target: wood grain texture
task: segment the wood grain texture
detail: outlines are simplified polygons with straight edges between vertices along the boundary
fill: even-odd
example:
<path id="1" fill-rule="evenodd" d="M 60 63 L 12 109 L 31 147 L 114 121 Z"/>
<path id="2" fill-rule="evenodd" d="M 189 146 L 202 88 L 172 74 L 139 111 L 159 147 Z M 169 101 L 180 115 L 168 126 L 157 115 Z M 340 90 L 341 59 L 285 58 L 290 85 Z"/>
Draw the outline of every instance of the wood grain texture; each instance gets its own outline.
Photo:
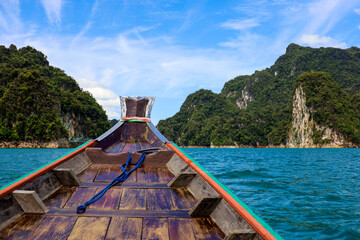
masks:
<path id="1" fill-rule="evenodd" d="M 110 224 L 107 234 L 106 239 L 109 240 L 139 240 L 141 239 L 142 227 L 142 218 L 133 218 L 117 217 L 113 217 Z"/>
<path id="2" fill-rule="evenodd" d="M 171 181 L 174 176 L 167 168 L 158 168 L 158 182 L 161 183 L 167 183 Z"/>
<path id="3" fill-rule="evenodd" d="M 168 219 L 169 223 L 169 233 L 170 239 L 174 239 L 191 240 L 196 239 L 196 237 L 193 230 L 193 221 L 190 219 L 172 218 L 170 218 Z"/>
<path id="4" fill-rule="evenodd" d="M 40 222 L 42 218 L 42 216 L 34 215 L 23 215 L 17 220 L 6 228 L 1 231 L 0 234 L 0 238 L 1 240 L 6 239 L 24 239 L 28 238 L 33 231 L 38 225 Z"/>
<path id="5" fill-rule="evenodd" d="M 226 236 L 224 234 L 211 218 L 197 218 L 193 219 L 188 219 L 193 221 L 194 222 L 193 227 L 194 232 L 197 237 L 197 239 L 201 240 L 210 239 L 222 239 Z"/>
<path id="6" fill-rule="evenodd" d="M 171 239 L 196 239 L 203 240 L 207 239 L 208 240 L 213 239 L 213 240 L 217 239 L 221 239 L 225 236 L 221 231 L 216 225 L 210 218 L 193 218 L 189 219 L 175 218 L 169 218 L 169 233 Z"/>
<path id="7" fill-rule="evenodd" d="M 53 216 L 46 216 L 43 220 L 39 226 L 33 233 L 30 237 L 30 239 L 35 240 L 56 239 L 58 240 L 67 239 L 75 223 L 77 218 L 75 217 Z"/>
<path id="8" fill-rule="evenodd" d="M 174 208 L 177 209 L 183 210 L 184 209 L 190 209 L 195 205 L 197 200 L 195 198 L 186 188 L 173 188 L 175 189 L 171 189 L 171 192 L 174 203 Z"/>
<path id="9" fill-rule="evenodd" d="M 157 183 L 158 181 L 158 172 L 157 168 L 140 168 L 138 169 L 137 170 L 137 183 Z"/>
<path id="10" fill-rule="evenodd" d="M 81 172 L 78 176 L 78 177 L 81 181 L 82 183 L 93 182 L 94 178 L 95 180 L 95 176 L 96 176 L 99 169 L 96 167 L 91 166 L 91 167 L 88 168 Z"/>
<path id="11" fill-rule="evenodd" d="M 99 169 L 98 173 L 95 178 L 94 181 L 95 182 L 110 182 L 114 180 L 117 177 L 123 172 L 121 168 L 119 167 L 107 167 Z"/>
<path id="12" fill-rule="evenodd" d="M 81 188 L 77 188 L 73 194 L 70 198 L 69 201 L 65 204 L 64 208 L 75 208 L 83 204 L 89 200 L 94 196 L 96 189 L 97 188 L 83 188 L 79 187 Z"/>
<path id="13" fill-rule="evenodd" d="M 146 190 L 147 196 L 146 194 L 147 202 L 147 209 L 150 210 L 170 210 L 175 209 L 174 203 L 171 194 L 171 190 L 169 189 L 148 189 Z"/>
<path id="14" fill-rule="evenodd" d="M 143 223 L 143 230 L 142 239 L 150 239 L 167 240 L 169 239 L 168 222 L 169 221 L 165 218 L 144 218 Z"/>
<path id="15" fill-rule="evenodd" d="M 122 189 L 116 188 L 112 188 L 108 190 L 107 190 L 105 194 L 98 200 L 90 205 L 89 208 L 108 209 L 117 209 L 119 205 L 121 197 Z M 96 192 L 97 193 L 103 189 L 104 188 L 98 188 Z"/>
<path id="16" fill-rule="evenodd" d="M 44 204 L 48 207 L 54 207 L 63 208 L 66 203 L 75 190 L 77 188 L 75 187 L 70 187 L 64 186 L 62 187 L 52 195 L 44 201 Z"/>
<path id="17" fill-rule="evenodd" d="M 145 210 L 146 210 L 146 190 L 144 189 L 139 189 L 125 188 L 124 187 L 119 209 L 124 209 L 124 210 L 128 209 Z"/>
<path id="18" fill-rule="evenodd" d="M 99 239 L 104 239 L 106 234 L 107 228 L 109 224 L 110 220 L 110 218 L 106 217 L 79 217 L 74 226 L 68 239 L 69 240 L 77 240 L 82 239 L 86 240 Z"/>

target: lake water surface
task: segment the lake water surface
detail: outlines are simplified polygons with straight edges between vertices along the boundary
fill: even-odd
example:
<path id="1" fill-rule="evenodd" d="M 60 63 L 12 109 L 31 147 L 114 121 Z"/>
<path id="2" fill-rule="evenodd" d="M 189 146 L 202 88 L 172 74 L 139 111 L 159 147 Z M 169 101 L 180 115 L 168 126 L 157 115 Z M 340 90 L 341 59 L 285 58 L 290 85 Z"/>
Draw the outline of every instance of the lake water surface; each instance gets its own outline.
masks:
<path id="1" fill-rule="evenodd" d="M 187 153 L 200 163 L 230 189 L 256 213 L 270 225 L 282 236 L 286 239 L 360 239 L 360 150 L 356 149 L 184 149 Z M 71 149 L 0 149 L 0 186 L 8 183 L 23 175 L 64 154 Z"/>

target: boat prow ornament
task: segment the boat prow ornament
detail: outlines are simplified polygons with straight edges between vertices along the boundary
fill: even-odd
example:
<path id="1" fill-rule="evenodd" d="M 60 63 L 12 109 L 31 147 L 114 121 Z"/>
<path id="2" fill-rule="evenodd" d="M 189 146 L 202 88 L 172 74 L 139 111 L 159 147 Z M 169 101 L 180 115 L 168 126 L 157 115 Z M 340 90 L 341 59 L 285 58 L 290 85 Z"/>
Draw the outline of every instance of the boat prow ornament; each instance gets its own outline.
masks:
<path id="1" fill-rule="evenodd" d="M 121 119 L 120 120 L 124 121 L 137 120 L 141 120 L 145 121 L 150 122 L 151 113 L 154 102 L 156 97 L 154 96 L 120 96 L 121 115 Z"/>

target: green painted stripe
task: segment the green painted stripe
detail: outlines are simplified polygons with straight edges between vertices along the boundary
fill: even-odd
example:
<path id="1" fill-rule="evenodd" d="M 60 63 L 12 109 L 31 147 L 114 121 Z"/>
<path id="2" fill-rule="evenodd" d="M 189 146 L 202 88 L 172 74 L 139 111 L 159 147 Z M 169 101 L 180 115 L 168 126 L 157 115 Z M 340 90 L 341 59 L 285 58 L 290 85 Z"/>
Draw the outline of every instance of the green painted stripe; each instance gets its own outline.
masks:
<path id="1" fill-rule="evenodd" d="M 174 146 L 186 156 L 197 166 L 203 171 L 218 184 L 223 189 L 232 197 L 249 213 L 268 231 L 277 239 L 282 240 L 284 239 L 274 230 L 262 219 L 256 214 L 252 211 L 250 207 L 249 207 L 242 201 L 229 189 L 216 178 L 209 172 L 196 161 L 180 148 L 179 146 L 174 143 L 172 143 Z"/>
<path id="2" fill-rule="evenodd" d="M 81 148 L 93 140 L 90 140 L 77 147 L 65 154 L 46 164 L 36 169 L 21 177 L 15 180 L 0 188 L 0 191 L 4 189 L 21 180 L 38 171 L 53 163 L 77 150 Z"/>

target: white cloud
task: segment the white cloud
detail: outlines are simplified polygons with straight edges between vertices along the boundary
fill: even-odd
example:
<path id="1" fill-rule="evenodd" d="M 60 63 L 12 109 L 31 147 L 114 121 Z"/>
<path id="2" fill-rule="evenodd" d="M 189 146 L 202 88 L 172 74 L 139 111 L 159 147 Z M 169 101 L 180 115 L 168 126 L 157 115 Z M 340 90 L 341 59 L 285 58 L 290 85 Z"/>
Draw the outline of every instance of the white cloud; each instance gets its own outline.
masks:
<path id="1" fill-rule="evenodd" d="M 243 30 L 252 28 L 260 25 L 257 19 L 256 18 L 252 18 L 252 19 L 243 20 L 235 19 L 229 20 L 225 22 L 220 25 L 221 27 L 236 30 Z"/>
<path id="2" fill-rule="evenodd" d="M 93 87 L 91 88 L 86 88 L 84 89 L 88 91 L 97 99 L 103 99 L 116 98 L 117 96 L 114 92 L 108 89 L 99 87 Z"/>
<path id="3" fill-rule="evenodd" d="M 41 2 L 44 8 L 49 21 L 52 23 L 57 23 L 61 22 L 61 12 L 63 1 L 61 0 L 41 0 Z"/>
<path id="4" fill-rule="evenodd" d="M 360 9 L 355 9 L 354 12 L 359 15 L 360 15 Z"/>
<path id="5" fill-rule="evenodd" d="M 20 20 L 20 5 L 19 0 L 11 0 L 7 1 L 0 1 L 0 28 L 9 33 L 14 33 L 20 31 L 22 27 L 22 24 Z"/>
<path id="6" fill-rule="evenodd" d="M 298 43 L 308 45 L 312 47 L 332 47 L 343 48 L 347 48 L 347 47 L 346 43 L 342 42 L 338 42 L 338 41 L 328 36 L 323 36 L 321 37 L 317 35 L 313 34 L 305 34 L 301 36 Z"/>

